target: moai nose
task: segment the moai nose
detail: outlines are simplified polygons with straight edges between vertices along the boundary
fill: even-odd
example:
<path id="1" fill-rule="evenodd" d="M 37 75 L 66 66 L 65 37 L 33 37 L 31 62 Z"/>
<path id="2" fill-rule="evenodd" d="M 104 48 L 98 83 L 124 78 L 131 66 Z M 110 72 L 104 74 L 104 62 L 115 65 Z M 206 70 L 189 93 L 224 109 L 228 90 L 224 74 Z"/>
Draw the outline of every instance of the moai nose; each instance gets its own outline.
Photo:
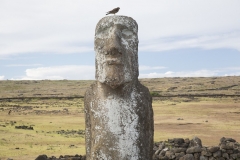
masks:
<path id="1" fill-rule="evenodd" d="M 112 32 L 108 41 L 108 44 L 106 45 L 107 51 L 107 53 L 113 55 L 118 54 L 120 53 L 121 55 L 121 47 L 122 49 L 121 42 L 121 38 L 120 31 L 114 28 L 114 31 Z"/>

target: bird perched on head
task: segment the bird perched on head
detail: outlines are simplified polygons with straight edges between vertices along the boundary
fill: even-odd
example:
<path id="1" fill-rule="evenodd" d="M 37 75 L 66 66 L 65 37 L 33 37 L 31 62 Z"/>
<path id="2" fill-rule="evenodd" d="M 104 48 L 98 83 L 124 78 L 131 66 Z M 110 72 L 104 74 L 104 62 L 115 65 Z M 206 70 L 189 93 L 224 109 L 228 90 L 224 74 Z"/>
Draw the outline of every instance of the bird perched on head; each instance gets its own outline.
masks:
<path id="1" fill-rule="evenodd" d="M 114 10 L 108 11 L 106 15 L 111 14 L 112 14 L 116 15 L 114 14 L 118 12 L 120 8 L 118 7 L 116 8 L 112 9 Z"/>

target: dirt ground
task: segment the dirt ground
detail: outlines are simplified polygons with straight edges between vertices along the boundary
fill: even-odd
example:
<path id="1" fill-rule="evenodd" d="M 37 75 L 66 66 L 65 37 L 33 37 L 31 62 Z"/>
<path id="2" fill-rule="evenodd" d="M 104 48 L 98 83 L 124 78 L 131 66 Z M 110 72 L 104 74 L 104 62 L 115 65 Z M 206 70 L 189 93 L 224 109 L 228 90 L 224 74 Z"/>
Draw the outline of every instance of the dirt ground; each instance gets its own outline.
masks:
<path id="1" fill-rule="evenodd" d="M 57 81 L 42 80 L 38 81 L 0 81 L 0 160 L 4 160 L 11 158 L 18 160 L 34 159 L 41 154 L 45 154 L 49 156 L 72 155 L 85 153 L 85 147 L 84 132 L 85 126 L 83 108 L 83 98 L 85 91 L 94 81 L 80 81 L 63 80 Z M 173 138 L 187 138 L 191 139 L 196 136 L 200 138 L 204 146 L 218 145 L 221 137 L 230 137 L 240 142 L 240 76 L 232 76 L 230 77 L 223 77 L 169 78 L 141 79 L 141 83 L 148 87 L 153 98 L 154 121 L 155 125 L 154 138 L 155 142 L 163 141 Z"/>
<path id="2" fill-rule="evenodd" d="M 166 101 L 156 100 L 153 104 L 154 112 L 155 132 L 155 141 L 160 141 L 165 140 L 169 138 L 192 138 L 196 136 L 200 138 L 205 146 L 218 145 L 220 138 L 225 137 L 231 137 L 240 142 L 240 100 L 235 98 L 201 98 L 188 102 L 182 102 L 181 99 Z"/>
<path id="3" fill-rule="evenodd" d="M 75 98 L 77 99 L 63 99 L 59 100 L 55 99 L 41 100 L 42 99 L 21 100 L 1 101 L 0 106 L 0 159 L 3 160 L 10 158 L 21 160 L 34 159 L 41 154 L 46 154 L 49 156 L 72 155 L 85 153 L 84 138 L 84 128 L 83 99 Z M 196 136 L 200 138 L 204 146 L 218 145 L 221 137 L 230 137 L 240 142 L 240 100 L 236 98 L 229 98 L 197 98 L 193 99 L 179 98 L 172 98 L 168 99 L 154 98 L 153 105 L 155 126 L 154 137 L 155 142 L 162 141 L 172 138 L 192 138 Z M 16 126 L 24 126 L 31 127 L 34 129 L 15 129 Z M 8 111 L 12 111 L 9 116 Z"/>

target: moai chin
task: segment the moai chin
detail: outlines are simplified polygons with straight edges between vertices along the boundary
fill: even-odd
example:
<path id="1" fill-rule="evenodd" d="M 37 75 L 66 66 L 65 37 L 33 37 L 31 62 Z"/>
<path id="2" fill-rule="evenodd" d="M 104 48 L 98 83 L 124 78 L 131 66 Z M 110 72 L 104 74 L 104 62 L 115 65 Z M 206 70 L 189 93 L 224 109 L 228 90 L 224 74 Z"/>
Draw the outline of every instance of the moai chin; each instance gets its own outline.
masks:
<path id="1" fill-rule="evenodd" d="M 96 26 L 95 35 L 95 47 L 94 47 L 96 55 L 96 82 L 86 91 L 84 103 L 85 109 L 86 135 L 86 154 L 87 160 L 151 160 L 153 153 L 153 120 L 152 99 L 150 95 L 149 90 L 138 81 L 138 26 L 135 20 L 130 17 L 122 16 L 109 16 L 101 19 Z"/>

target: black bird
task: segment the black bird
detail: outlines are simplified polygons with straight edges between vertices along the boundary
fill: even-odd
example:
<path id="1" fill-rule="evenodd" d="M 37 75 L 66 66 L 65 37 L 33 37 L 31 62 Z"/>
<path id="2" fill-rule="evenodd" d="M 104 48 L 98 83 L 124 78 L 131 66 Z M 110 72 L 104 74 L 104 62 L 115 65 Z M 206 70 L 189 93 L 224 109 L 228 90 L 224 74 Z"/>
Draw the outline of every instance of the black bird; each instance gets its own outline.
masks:
<path id="1" fill-rule="evenodd" d="M 116 15 L 114 14 L 118 12 L 120 8 L 118 7 L 116 8 L 112 9 L 114 10 L 108 11 L 106 15 L 111 14 L 112 14 Z"/>

